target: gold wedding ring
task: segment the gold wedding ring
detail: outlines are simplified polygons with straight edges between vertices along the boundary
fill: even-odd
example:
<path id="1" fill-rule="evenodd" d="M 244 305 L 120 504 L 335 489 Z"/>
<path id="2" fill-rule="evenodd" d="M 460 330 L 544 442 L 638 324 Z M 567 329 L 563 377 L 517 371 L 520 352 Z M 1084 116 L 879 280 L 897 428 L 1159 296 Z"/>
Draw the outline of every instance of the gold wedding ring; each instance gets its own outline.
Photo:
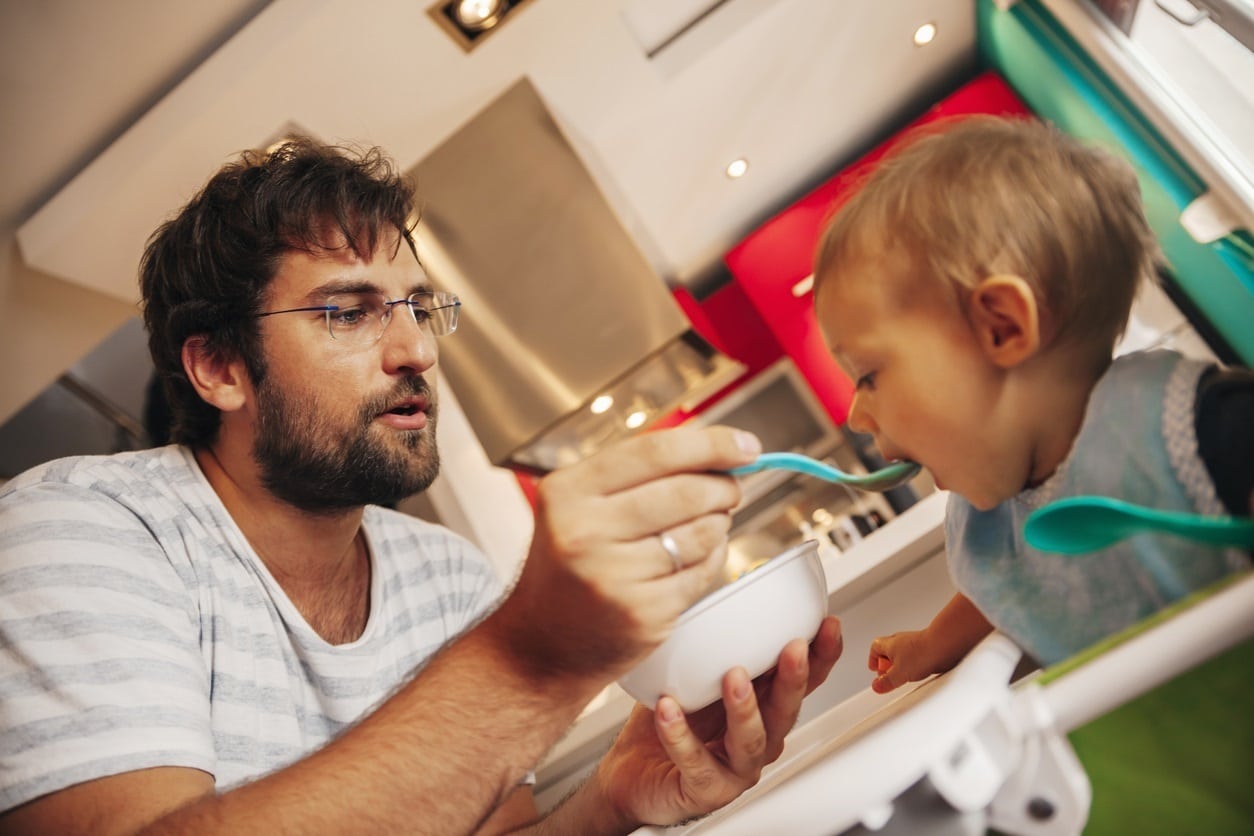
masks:
<path id="1" fill-rule="evenodd" d="M 669 557 L 675 572 L 681 571 L 684 567 L 680 557 L 678 545 L 669 533 L 664 532 L 657 535 L 662 547 Z"/>

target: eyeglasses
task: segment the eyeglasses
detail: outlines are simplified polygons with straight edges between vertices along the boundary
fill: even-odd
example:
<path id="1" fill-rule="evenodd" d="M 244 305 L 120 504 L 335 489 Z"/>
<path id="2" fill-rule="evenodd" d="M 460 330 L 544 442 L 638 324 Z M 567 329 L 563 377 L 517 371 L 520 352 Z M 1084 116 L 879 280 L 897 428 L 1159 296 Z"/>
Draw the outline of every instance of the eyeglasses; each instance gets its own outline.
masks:
<path id="1" fill-rule="evenodd" d="M 443 336 L 453 333 L 456 329 L 461 302 L 455 294 L 437 291 L 418 291 L 405 298 L 388 301 L 382 294 L 369 292 L 331 295 L 327 297 L 325 305 L 257 313 L 258 318 L 281 314 L 300 312 L 324 312 L 328 331 L 331 337 L 338 341 L 355 345 L 371 345 L 381 338 L 391 318 L 395 306 L 404 304 L 417 324 L 433 336 Z"/>

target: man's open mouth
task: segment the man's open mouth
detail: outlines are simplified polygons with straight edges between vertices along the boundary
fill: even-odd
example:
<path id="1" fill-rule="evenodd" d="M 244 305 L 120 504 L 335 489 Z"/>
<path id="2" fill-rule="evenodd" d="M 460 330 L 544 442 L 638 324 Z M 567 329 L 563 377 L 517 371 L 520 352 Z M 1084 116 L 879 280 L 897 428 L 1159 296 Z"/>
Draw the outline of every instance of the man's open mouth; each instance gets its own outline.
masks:
<path id="1" fill-rule="evenodd" d="M 394 404 L 379 415 L 393 415 L 405 417 L 411 417 L 420 413 L 424 413 L 428 410 L 429 404 L 428 400 L 424 397 L 420 396 L 412 396 Z"/>

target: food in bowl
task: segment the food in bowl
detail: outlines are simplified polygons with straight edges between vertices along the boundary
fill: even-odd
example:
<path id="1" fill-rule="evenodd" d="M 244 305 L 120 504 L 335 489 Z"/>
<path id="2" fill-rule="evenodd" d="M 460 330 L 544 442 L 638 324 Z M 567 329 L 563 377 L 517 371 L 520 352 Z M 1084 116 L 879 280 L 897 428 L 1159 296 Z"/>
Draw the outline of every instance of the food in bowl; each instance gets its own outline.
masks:
<path id="1" fill-rule="evenodd" d="M 817 542 L 812 539 L 788 550 L 698 601 L 680 616 L 671 635 L 648 656 L 619 680 L 619 685 L 638 701 L 652 709 L 661 695 L 671 695 L 686 712 L 696 711 L 720 698 L 722 678 L 734 667 L 743 666 L 752 679 L 773 668 L 784 646 L 794 638 L 813 638 L 827 612 L 827 586 Z"/>

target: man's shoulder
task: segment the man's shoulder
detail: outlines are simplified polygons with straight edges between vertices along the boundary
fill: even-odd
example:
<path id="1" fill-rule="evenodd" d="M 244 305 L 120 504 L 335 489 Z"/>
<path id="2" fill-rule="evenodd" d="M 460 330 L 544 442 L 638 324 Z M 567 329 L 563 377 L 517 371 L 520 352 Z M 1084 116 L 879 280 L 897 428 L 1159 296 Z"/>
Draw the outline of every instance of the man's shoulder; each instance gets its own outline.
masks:
<path id="1" fill-rule="evenodd" d="M 122 452 L 109 455 L 87 455 L 58 458 L 33 467 L 16 476 L 5 485 L 0 495 L 6 495 L 43 486 L 79 487 L 85 490 L 108 494 L 124 489 L 130 491 L 148 486 L 152 491 L 160 491 L 164 485 L 186 481 L 195 476 L 184 447 L 172 446 Z"/>
<path id="2" fill-rule="evenodd" d="M 207 543 L 213 538 L 207 533 L 219 526 L 212 490 L 208 489 L 189 451 L 173 446 L 101 456 L 79 456 L 53 460 L 24 472 L 0 489 L 0 540 L 9 539 L 7 545 L 29 549 L 32 556 L 44 555 L 54 542 L 67 558 L 84 549 L 73 546 L 90 543 L 93 554 L 115 546 L 119 560 L 125 555 L 156 554 L 155 545 L 164 544 L 164 551 L 181 552 L 190 540 Z"/>

